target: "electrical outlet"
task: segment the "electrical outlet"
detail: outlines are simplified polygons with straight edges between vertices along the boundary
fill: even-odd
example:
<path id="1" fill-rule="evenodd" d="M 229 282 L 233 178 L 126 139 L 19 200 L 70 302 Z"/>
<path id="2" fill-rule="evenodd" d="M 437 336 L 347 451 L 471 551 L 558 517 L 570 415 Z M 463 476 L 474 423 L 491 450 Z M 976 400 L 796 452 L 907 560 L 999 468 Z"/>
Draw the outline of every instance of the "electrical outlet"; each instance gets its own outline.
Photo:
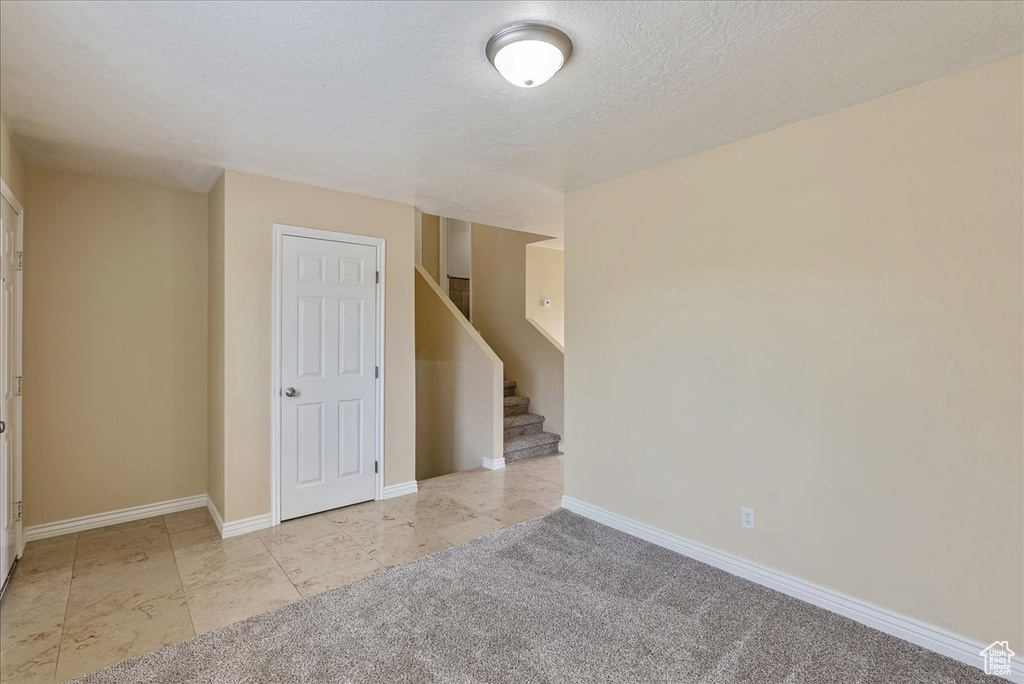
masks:
<path id="1" fill-rule="evenodd" d="M 744 507 L 741 510 L 741 526 L 746 529 L 753 530 L 755 529 L 755 514 L 753 509 Z"/>

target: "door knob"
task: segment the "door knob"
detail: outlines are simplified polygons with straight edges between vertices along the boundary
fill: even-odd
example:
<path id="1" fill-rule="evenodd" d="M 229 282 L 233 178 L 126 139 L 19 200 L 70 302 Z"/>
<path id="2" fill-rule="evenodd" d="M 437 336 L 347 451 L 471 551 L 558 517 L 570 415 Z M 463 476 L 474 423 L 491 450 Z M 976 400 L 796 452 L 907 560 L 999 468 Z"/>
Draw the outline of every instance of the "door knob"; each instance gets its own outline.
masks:
<path id="1" fill-rule="evenodd" d="M 294 387 L 289 387 L 284 390 L 284 396 L 291 398 L 298 396 L 298 392 Z"/>

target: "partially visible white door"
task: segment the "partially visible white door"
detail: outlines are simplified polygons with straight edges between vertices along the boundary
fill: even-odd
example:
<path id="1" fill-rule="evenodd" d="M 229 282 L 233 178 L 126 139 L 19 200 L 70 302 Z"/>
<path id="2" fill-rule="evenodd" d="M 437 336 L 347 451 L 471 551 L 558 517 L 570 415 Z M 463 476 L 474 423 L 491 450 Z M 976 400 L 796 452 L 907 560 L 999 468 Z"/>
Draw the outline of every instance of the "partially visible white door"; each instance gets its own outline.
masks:
<path id="1" fill-rule="evenodd" d="M 281 431 L 281 520 L 375 499 L 376 483 L 377 365 L 377 247 L 286 235 L 282 237 L 281 284 Z"/>
<path id="2" fill-rule="evenodd" d="M 0 201 L 0 303 L 0 394 L 0 585 L 7 579 L 19 550 L 20 530 L 20 394 L 21 263 L 21 245 L 20 214 L 5 195 Z"/>

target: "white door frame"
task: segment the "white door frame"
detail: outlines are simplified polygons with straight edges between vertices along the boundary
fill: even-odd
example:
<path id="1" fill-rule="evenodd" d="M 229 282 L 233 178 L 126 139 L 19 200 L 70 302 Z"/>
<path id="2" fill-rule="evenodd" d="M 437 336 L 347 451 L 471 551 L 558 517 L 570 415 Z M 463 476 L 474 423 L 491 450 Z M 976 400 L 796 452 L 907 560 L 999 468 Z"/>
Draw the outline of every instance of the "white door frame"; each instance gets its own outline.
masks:
<path id="1" fill-rule="evenodd" d="M 450 298 L 450 286 L 448 274 L 448 218 L 441 216 L 439 219 L 439 284 L 445 296 Z"/>
<path id="2" fill-rule="evenodd" d="M 414 208 L 415 241 L 414 245 L 415 251 L 415 263 L 423 267 L 422 258 L 422 213 L 420 209 Z"/>
<path id="3" fill-rule="evenodd" d="M 14 461 L 14 482 L 15 501 L 23 501 L 22 494 L 22 402 L 20 396 L 13 410 L 14 426 L 10 434 L 15 438 L 12 450 Z M 16 338 L 16 346 L 13 351 L 16 355 L 16 375 L 21 377 L 23 370 L 22 366 L 23 324 L 23 294 L 24 290 L 23 271 L 18 271 L 15 276 L 19 281 L 15 315 L 17 331 Z M 8 201 L 17 214 L 15 249 L 24 252 L 24 208 L 5 181 L 0 178 L 0 195 Z M 25 538 L 22 521 L 18 520 L 15 525 L 15 549 L 16 557 L 20 558 L 24 552 Z M 0 585 L 5 578 L 0 577 Z"/>
<path id="4" fill-rule="evenodd" d="M 377 391 L 375 456 L 380 465 L 376 477 L 375 500 L 383 499 L 384 475 L 386 471 L 384 441 L 385 336 L 385 260 L 386 239 L 274 223 L 273 228 L 273 270 L 272 287 L 273 309 L 272 313 L 271 454 L 271 485 L 272 525 L 279 525 L 281 521 L 281 498 L 280 491 L 281 469 L 281 416 L 282 386 L 280 374 L 281 366 L 281 318 L 283 237 L 290 236 L 376 247 L 376 267 L 380 275 L 377 293 L 377 337 L 376 364 L 380 369 Z"/>

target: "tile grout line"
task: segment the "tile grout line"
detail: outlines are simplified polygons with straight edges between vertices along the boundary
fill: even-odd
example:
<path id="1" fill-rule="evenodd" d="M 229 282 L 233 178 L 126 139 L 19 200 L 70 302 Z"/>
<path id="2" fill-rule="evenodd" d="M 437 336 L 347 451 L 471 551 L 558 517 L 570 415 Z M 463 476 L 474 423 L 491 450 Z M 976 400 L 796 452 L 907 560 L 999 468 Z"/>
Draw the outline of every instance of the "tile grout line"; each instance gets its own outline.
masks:
<path id="1" fill-rule="evenodd" d="M 262 537 L 258 537 L 286 578 L 292 585 L 300 596 L 300 600 L 307 598 L 291 578 L 281 565 L 279 561 L 267 545 Z M 338 533 L 361 549 L 369 553 L 365 546 L 361 544 L 343 531 L 338 523 L 323 516 L 324 518 L 336 528 Z M 326 576 L 326 575 L 358 565 L 361 562 L 355 562 L 350 564 L 334 568 L 320 575 L 305 578 L 309 580 Z M 383 568 L 383 566 L 371 554 L 371 559 Z M 305 544 L 300 546 L 307 546 Z M 323 515 L 322 513 L 317 515 Z"/>
<path id="2" fill-rule="evenodd" d="M 283 567 L 280 562 L 267 545 L 263 538 L 257 535 L 257 538 L 261 543 L 276 565 L 281 571 L 285 578 L 290 583 L 301 598 L 305 598 L 302 593 Z"/>
<path id="3" fill-rule="evenodd" d="M 461 524 L 474 520 L 486 519 L 500 525 L 499 530 L 504 529 L 509 526 L 499 520 L 488 515 L 484 512 L 475 509 L 467 503 L 457 498 L 452 493 L 441 491 L 436 494 L 447 499 L 458 506 L 466 509 L 471 515 L 471 517 L 458 523 L 442 527 L 438 527 L 420 521 L 404 513 L 400 513 L 405 517 L 409 518 L 415 525 L 422 526 L 422 529 L 429 533 L 434 535 L 449 545 L 449 548 L 473 541 L 473 539 L 461 542 L 455 542 L 444 536 L 442 531 Z"/>
<path id="4" fill-rule="evenodd" d="M 211 582 L 207 584 L 198 585 L 189 590 L 190 591 L 200 592 L 216 585 L 229 583 L 244 578 L 266 571 L 257 569 L 255 570 L 249 570 L 233 576 Z M 191 611 L 191 604 L 187 597 L 187 590 L 186 592 L 186 606 L 188 607 L 190 618 L 192 620 L 194 636 L 199 636 L 234 623 L 228 623 L 202 633 L 199 633 L 195 626 Z M 287 580 L 291 583 L 290 579 L 281 567 L 277 560 L 269 550 L 261 538 L 256 537 L 275 563 L 281 570 Z M 296 590 L 302 599 L 301 592 L 298 592 L 297 587 Z M 215 542 L 204 542 L 211 544 Z M 182 585 L 184 588 L 183 579 L 182 581 Z"/>
<path id="5" fill-rule="evenodd" d="M 326 576 L 339 571 L 354 567 L 365 561 L 357 561 L 349 564 L 333 568 L 325 573 L 305 578 L 305 580 L 311 580 Z M 338 533 L 361 549 L 369 554 L 367 547 L 363 545 L 348 535 L 341 529 L 340 524 L 325 517 L 328 521 L 337 528 Z M 272 557 L 281 569 L 285 576 L 299 594 L 301 599 L 310 598 L 303 594 L 299 588 L 280 564 L 280 563 L 268 546 L 268 551 Z M 382 568 L 382 570 L 388 570 L 378 560 L 371 555 L 370 560 Z M 310 545 L 316 542 L 309 542 Z"/>
<path id="6" fill-rule="evenodd" d="M 243 577 L 260 572 L 259 570 L 250 570 L 237 575 L 194 586 L 189 591 L 196 591 L 219 584 L 232 581 L 238 578 Z M 194 550 L 199 547 L 217 544 L 223 549 L 223 545 L 228 539 L 219 538 L 212 540 L 188 545 L 180 548 L 184 551 L 189 550 Z M 229 538 L 233 543 L 237 542 L 245 544 L 244 537 L 252 534 L 254 539 L 262 542 L 262 539 L 255 533 L 247 533 L 239 536 Z M 206 523 L 202 525 L 177 531 L 175 533 L 184 532 L 204 527 Z M 180 570 L 178 570 L 179 577 L 184 591 L 186 591 L 186 605 L 190 605 L 187 598 L 187 592 L 184 588 L 184 581 L 180 574 Z M 264 548 L 270 553 L 265 544 L 263 544 Z M 175 564 L 177 569 L 176 554 L 175 557 Z M 193 621 L 193 631 L 196 632 Z M 172 547 L 172 555 L 174 555 L 174 549 Z M 189 611 L 191 619 L 191 607 Z"/>
<path id="7" fill-rule="evenodd" d="M 349 535 L 345 533 L 340 523 L 329 519 L 320 512 L 321 516 L 335 527 L 338 533 L 364 551 L 370 556 L 371 560 L 386 570 L 383 565 L 374 557 L 373 557 L 368 548 Z M 310 580 L 325 576 L 334 572 L 337 572 L 349 568 L 354 567 L 365 561 L 358 561 L 350 564 L 334 568 L 322 574 L 306 578 Z M 293 581 L 292 584 L 302 597 L 303 598 L 307 598 Z M 276 557 L 268 547 L 268 550 L 275 561 L 280 565 L 280 564 Z M 290 582 L 292 581 L 287 572 L 282 568 L 282 570 Z"/>
<path id="8" fill-rule="evenodd" d="M 188 614 L 193 633 L 193 637 L 198 636 L 195 626 L 194 619 L 191 608 L 178 565 L 175 550 L 171 543 L 169 530 L 167 527 L 166 514 L 162 519 L 164 524 L 173 563 L 174 563 L 176 573 L 182 593 L 182 597 L 185 603 L 186 610 Z M 188 530 L 178 530 L 179 532 Z M 197 528 L 188 528 L 192 530 Z"/>
<path id="9" fill-rule="evenodd" d="M 78 552 L 81 541 L 81 534 L 76 535 L 75 550 L 72 562 L 71 580 L 69 581 L 68 595 L 65 606 L 65 612 L 61 627 L 61 634 L 58 645 L 57 657 L 54 666 L 53 682 L 58 682 L 58 675 L 60 658 L 63 648 L 63 641 L 66 630 L 69 611 L 71 592 L 73 588 L 75 567 L 78 559 Z"/>
<path id="10" fill-rule="evenodd" d="M 218 584 L 229 582 L 261 572 L 260 570 L 251 570 L 235 576 L 193 587 L 190 591 L 199 591 Z M 201 635 L 196 628 L 192 614 L 192 605 L 188 598 L 188 590 L 184 590 L 184 581 L 180 574 L 180 570 L 178 570 L 179 580 L 181 583 L 183 592 L 185 595 L 186 606 L 188 610 L 193 629 L 193 635 L 197 637 Z M 252 533 L 254 539 L 259 540 L 264 548 L 278 567 L 280 568 L 288 581 L 291 582 L 286 573 L 280 565 L 260 536 L 256 533 Z M 223 539 L 220 539 L 211 541 L 199 543 L 181 548 L 186 549 L 209 544 L 221 543 L 227 540 Z M 195 527 L 175 531 L 178 532 L 183 532 L 202 527 L 204 525 L 198 525 Z M 240 539 L 246 535 L 241 535 L 233 539 Z M 177 561 L 175 556 L 175 564 L 177 570 Z M 207 630 L 211 632 L 216 630 Z M 174 551 L 172 548 L 172 556 Z M 223 627 L 228 625 L 221 625 Z"/>
<path id="11" fill-rule="evenodd" d="M 377 557 L 372 554 L 371 546 L 363 544 L 345 533 L 340 523 L 326 518 L 333 524 L 349 539 L 370 555 L 371 559 L 385 571 L 398 566 L 385 566 Z M 421 526 L 421 529 L 436 536 L 443 541 L 451 546 L 452 544 L 435 530 L 409 515 L 397 510 L 393 510 L 391 514 L 396 514 L 409 520 L 414 527 Z M 418 496 L 418 492 L 399 497 L 391 501 L 399 501 L 404 498 Z M 390 506 L 384 502 L 380 502 L 382 514 Z M 389 528 L 381 527 L 381 535 L 384 536 Z M 395 527 L 403 527 L 405 524 L 392 526 Z M 352 567 L 359 563 L 355 563 L 346 567 Z M 450 499 L 447 495 L 441 494 Z"/>
<path id="12" fill-rule="evenodd" d="M 295 583 L 281 565 L 279 561 L 262 537 L 259 537 L 264 546 L 275 562 L 302 598 L 306 598 Z M 334 527 L 338 533 L 361 549 L 366 550 L 364 546 L 350 536 L 344 533 L 339 524 L 328 518 L 322 513 L 315 514 L 322 517 Z M 324 576 L 331 573 L 351 567 L 358 564 L 358 562 L 347 565 L 334 568 L 322 574 L 307 578 L 305 579 L 313 579 Z M 315 540 L 306 544 L 300 544 L 300 548 L 315 543 Z"/>

